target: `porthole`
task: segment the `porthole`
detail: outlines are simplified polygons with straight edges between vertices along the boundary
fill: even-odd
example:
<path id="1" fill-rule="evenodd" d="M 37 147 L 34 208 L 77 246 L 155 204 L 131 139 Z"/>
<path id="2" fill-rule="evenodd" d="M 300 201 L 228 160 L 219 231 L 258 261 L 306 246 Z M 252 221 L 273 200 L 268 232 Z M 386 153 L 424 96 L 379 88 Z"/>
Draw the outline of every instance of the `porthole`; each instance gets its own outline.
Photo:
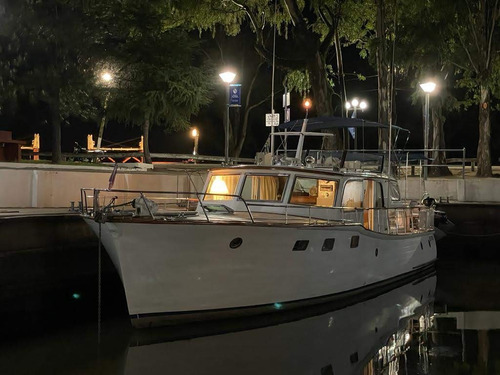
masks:
<path id="1" fill-rule="evenodd" d="M 376 248 L 375 253 L 376 258 L 378 255 L 378 248 Z"/>
<path id="2" fill-rule="evenodd" d="M 423 246 L 422 242 L 420 242 L 420 246 L 423 251 Z"/>
<path id="3" fill-rule="evenodd" d="M 350 355 L 350 361 L 352 364 L 358 362 L 359 358 L 358 360 L 358 353 L 356 352 Z"/>
<path id="4" fill-rule="evenodd" d="M 325 239 L 322 247 L 322 251 L 329 251 L 333 250 L 334 245 L 335 241 L 335 238 L 328 238 L 326 239 Z"/>
<path id="5" fill-rule="evenodd" d="M 351 239 L 350 247 L 353 248 L 354 248 L 358 247 L 359 243 L 359 236 L 352 236 Z"/>
<path id="6" fill-rule="evenodd" d="M 235 249 L 241 246 L 243 241 L 242 238 L 238 237 L 232 240 L 229 245 L 231 249 Z"/>
<path id="7" fill-rule="evenodd" d="M 294 248 L 293 246 L 293 251 L 303 251 L 307 249 L 309 242 L 309 240 L 297 240 L 295 243 Z"/>

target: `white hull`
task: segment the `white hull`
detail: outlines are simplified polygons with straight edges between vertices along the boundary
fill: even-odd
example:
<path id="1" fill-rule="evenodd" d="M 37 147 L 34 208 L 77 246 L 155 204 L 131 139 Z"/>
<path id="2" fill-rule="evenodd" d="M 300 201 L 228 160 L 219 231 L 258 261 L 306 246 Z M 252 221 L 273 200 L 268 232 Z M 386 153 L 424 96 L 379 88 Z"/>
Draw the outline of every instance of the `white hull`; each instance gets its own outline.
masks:
<path id="1" fill-rule="evenodd" d="M 208 312 L 216 310 L 263 306 L 280 308 L 285 303 L 298 302 L 355 290 L 409 273 L 435 260 L 436 256 L 436 244 L 432 232 L 401 236 L 382 234 L 369 231 L 358 225 L 318 226 L 289 226 L 228 223 L 184 222 L 158 223 L 105 222 L 102 226 L 102 241 L 117 269 L 123 282 L 131 317 Z M 326 238 L 336 239 L 332 251 L 321 251 Z M 304 251 L 293 251 L 296 241 L 310 241 Z M 229 242 L 238 237 L 242 239 L 242 245 L 235 249 L 230 249 Z M 353 236 L 359 236 L 359 245 L 351 249 L 351 244 Z M 99 224 L 86 218 L 97 234 Z"/>

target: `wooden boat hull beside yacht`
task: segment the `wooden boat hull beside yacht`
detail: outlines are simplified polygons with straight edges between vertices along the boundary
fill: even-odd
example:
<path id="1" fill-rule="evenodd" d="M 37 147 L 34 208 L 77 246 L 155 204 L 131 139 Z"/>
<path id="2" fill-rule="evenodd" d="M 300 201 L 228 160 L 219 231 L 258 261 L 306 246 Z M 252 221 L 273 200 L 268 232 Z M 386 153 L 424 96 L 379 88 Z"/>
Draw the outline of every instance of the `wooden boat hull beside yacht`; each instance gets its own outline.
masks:
<path id="1" fill-rule="evenodd" d="M 130 315 L 135 326 L 143 326 L 160 321 L 193 320 L 229 315 L 238 312 L 263 312 L 327 301 L 350 291 L 356 291 L 395 279 L 399 276 L 419 271 L 436 258 L 436 245 L 432 233 L 422 233 L 403 237 L 372 232 L 359 225 L 277 225 L 222 222 L 212 223 L 199 221 L 195 223 L 172 222 L 167 224 L 112 222 L 101 223 L 102 241 L 119 273 L 124 285 Z M 97 233 L 99 223 L 86 219 Z"/>

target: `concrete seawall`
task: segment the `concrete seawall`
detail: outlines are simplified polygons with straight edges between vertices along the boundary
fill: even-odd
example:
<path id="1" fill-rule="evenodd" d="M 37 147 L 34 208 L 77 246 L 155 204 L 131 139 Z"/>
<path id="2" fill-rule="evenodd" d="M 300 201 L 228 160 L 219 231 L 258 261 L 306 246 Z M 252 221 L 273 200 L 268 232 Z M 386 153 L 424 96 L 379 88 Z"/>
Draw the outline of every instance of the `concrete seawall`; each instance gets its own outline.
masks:
<path id="1" fill-rule="evenodd" d="M 80 201 L 80 188 L 107 188 L 110 175 L 113 168 L 104 166 L 88 167 L 37 165 L 22 163 L 0 163 L 0 208 L 41 208 L 70 207 L 70 202 Z M 116 176 L 114 188 L 119 189 L 179 191 L 191 192 L 201 189 L 206 175 L 206 167 L 190 167 L 173 169 L 155 169 L 154 171 L 137 168 L 120 167 Z"/>
<path id="2" fill-rule="evenodd" d="M 80 198 L 80 188 L 89 187 L 107 188 L 112 166 L 55 166 L 48 164 L 0 163 L 0 208 L 12 207 L 21 208 L 42 208 L 69 207 L 71 202 L 78 202 Z M 450 178 L 431 178 L 424 181 L 418 177 L 400 178 L 399 183 L 402 196 L 407 199 L 420 200 L 425 191 L 437 200 L 464 203 L 500 203 L 500 178 L 477 178 L 469 176 L 465 178 L 454 177 Z M 116 177 L 114 188 L 122 189 L 176 191 L 193 191 L 201 189 L 208 169 L 212 165 L 194 165 L 175 165 L 168 168 L 164 166 L 157 166 L 153 169 L 138 168 L 133 165 L 120 167 Z"/>
<path id="3" fill-rule="evenodd" d="M 437 200 L 464 203 L 500 203 L 500 178 L 477 178 L 473 177 L 459 178 L 433 178 L 425 180 L 416 177 L 412 177 L 407 179 L 400 179 L 399 182 L 401 194 L 409 199 L 420 199 L 425 192 Z"/>

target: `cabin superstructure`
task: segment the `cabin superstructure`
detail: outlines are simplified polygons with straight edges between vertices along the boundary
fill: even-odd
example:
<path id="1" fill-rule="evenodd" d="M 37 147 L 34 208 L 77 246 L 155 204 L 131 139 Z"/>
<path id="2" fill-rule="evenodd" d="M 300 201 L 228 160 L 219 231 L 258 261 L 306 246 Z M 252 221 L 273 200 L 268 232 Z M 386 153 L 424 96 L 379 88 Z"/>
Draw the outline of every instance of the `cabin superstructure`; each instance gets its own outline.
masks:
<path id="1" fill-rule="evenodd" d="M 300 167 L 272 167 L 244 166 L 211 171 L 203 195 L 203 201 L 198 210 L 216 205 L 227 207 L 228 211 L 234 213 L 250 211 L 253 216 L 263 213 L 285 215 L 290 221 L 294 218 L 310 218 L 329 223 L 362 223 L 365 228 L 377 232 L 399 234 L 432 229 L 432 222 L 428 217 L 421 217 L 418 209 L 406 207 L 400 198 L 398 184 L 395 180 L 382 175 L 368 172 L 362 173 L 336 172 Z"/>

